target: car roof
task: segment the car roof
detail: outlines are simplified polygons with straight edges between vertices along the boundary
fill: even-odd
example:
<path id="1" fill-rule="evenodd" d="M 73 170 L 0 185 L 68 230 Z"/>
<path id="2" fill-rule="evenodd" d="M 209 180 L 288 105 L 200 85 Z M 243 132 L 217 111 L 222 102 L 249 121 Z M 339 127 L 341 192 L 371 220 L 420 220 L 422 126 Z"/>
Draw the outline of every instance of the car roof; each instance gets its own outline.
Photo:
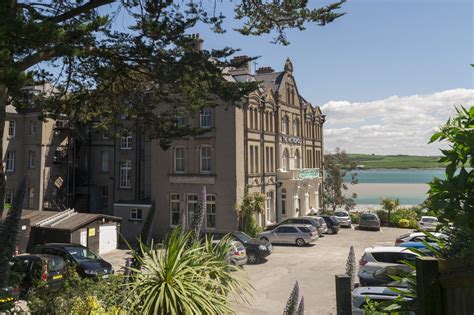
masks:
<path id="1" fill-rule="evenodd" d="M 47 243 L 45 244 L 39 245 L 39 247 L 52 247 L 56 248 L 71 247 L 76 247 L 87 248 L 84 246 L 79 244 L 67 243 Z"/>
<path id="2" fill-rule="evenodd" d="M 365 252 L 368 253 L 387 252 L 399 253 L 402 252 L 409 252 L 409 249 L 405 247 L 391 246 L 381 246 L 377 247 L 370 247 L 365 249 Z"/>
<path id="3" fill-rule="evenodd" d="M 316 219 L 316 217 L 314 216 L 298 216 L 300 217 L 290 218 L 293 219 Z"/>
<path id="4" fill-rule="evenodd" d="M 62 258 L 59 256 L 52 255 L 48 254 L 21 254 L 14 257 L 20 259 L 25 258 Z"/>
<path id="5" fill-rule="evenodd" d="M 421 232 L 415 232 L 411 233 L 407 236 L 411 237 L 424 236 L 428 236 L 425 233 Z M 438 237 L 443 236 L 446 234 L 438 232 L 435 232 L 430 234 L 434 235 L 432 236 Z"/>
<path id="6" fill-rule="evenodd" d="M 398 293 L 390 289 L 390 287 L 382 286 L 362 286 L 364 287 L 359 287 L 353 290 L 353 295 L 382 295 L 395 296 L 399 295 Z"/>
<path id="7" fill-rule="evenodd" d="M 428 218 L 432 219 L 436 219 L 436 220 L 439 218 L 432 216 L 421 216 L 421 219 Z"/>
<path id="8" fill-rule="evenodd" d="M 312 227 L 312 225 L 308 224 L 294 223 L 296 224 L 285 224 L 278 226 L 281 227 Z"/>

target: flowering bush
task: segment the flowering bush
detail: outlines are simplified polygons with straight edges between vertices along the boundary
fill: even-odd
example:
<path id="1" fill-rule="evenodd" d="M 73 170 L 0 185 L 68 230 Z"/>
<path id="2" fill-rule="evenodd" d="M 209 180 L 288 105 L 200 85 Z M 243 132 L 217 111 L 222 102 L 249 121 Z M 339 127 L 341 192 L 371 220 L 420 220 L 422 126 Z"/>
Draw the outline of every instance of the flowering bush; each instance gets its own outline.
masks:
<path id="1" fill-rule="evenodd" d="M 402 228 L 408 228 L 410 225 L 410 221 L 406 219 L 400 219 L 398 223 L 398 226 Z"/>
<path id="2" fill-rule="evenodd" d="M 14 299 L 11 294 L 2 290 L 0 290 L 0 313 L 7 312 L 11 311 L 13 308 L 15 303 Z"/>

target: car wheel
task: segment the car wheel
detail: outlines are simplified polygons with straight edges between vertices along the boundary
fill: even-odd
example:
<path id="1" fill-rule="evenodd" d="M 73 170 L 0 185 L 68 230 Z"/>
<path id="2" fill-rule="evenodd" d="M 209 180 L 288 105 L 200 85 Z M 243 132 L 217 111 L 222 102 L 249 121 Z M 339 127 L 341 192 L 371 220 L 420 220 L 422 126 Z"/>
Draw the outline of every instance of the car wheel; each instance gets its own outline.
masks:
<path id="1" fill-rule="evenodd" d="M 267 243 L 269 242 L 269 239 L 267 237 L 263 237 L 259 239 L 262 240 L 260 241 Z"/>
<path id="2" fill-rule="evenodd" d="M 296 240 L 296 244 L 300 247 L 304 246 L 305 245 L 305 241 L 303 239 L 299 238 L 297 239 Z"/>
<path id="3" fill-rule="evenodd" d="M 327 233 L 328 234 L 333 234 L 333 230 L 330 228 L 328 228 Z"/>
<path id="4" fill-rule="evenodd" d="M 258 254 L 252 251 L 247 253 L 248 259 L 248 263 L 251 264 L 257 264 L 259 262 L 259 258 Z"/>

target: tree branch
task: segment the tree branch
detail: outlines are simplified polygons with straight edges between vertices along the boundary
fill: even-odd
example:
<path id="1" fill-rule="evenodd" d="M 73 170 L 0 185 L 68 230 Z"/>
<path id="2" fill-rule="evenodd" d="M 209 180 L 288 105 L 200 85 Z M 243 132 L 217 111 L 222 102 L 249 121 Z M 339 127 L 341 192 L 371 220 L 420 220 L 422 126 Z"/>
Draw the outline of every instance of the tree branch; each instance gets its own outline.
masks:
<path id="1" fill-rule="evenodd" d="M 81 14 L 84 13 L 88 12 L 104 5 L 116 2 L 116 0 L 91 0 L 91 1 L 83 5 L 70 10 L 70 11 L 64 13 L 60 15 L 45 19 L 45 22 L 54 23 L 58 23 L 63 22 Z"/>

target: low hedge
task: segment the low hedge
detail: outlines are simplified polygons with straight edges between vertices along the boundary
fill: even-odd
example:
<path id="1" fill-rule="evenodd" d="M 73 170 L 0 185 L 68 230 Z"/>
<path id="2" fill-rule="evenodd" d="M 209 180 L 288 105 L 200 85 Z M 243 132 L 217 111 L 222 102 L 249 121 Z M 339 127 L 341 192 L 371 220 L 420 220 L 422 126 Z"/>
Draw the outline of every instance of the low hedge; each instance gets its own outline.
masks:
<path id="1" fill-rule="evenodd" d="M 390 224 L 397 227 L 406 228 L 417 228 L 417 214 L 415 210 L 402 208 L 396 210 L 391 213 L 390 222 Z"/>
<path id="2" fill-rule="evenodd" d="M 360 213 L 356 212 L 350 212 L 351 223 L 352 222 L 354 224 L 358 224 L 360 219 Z"/>

